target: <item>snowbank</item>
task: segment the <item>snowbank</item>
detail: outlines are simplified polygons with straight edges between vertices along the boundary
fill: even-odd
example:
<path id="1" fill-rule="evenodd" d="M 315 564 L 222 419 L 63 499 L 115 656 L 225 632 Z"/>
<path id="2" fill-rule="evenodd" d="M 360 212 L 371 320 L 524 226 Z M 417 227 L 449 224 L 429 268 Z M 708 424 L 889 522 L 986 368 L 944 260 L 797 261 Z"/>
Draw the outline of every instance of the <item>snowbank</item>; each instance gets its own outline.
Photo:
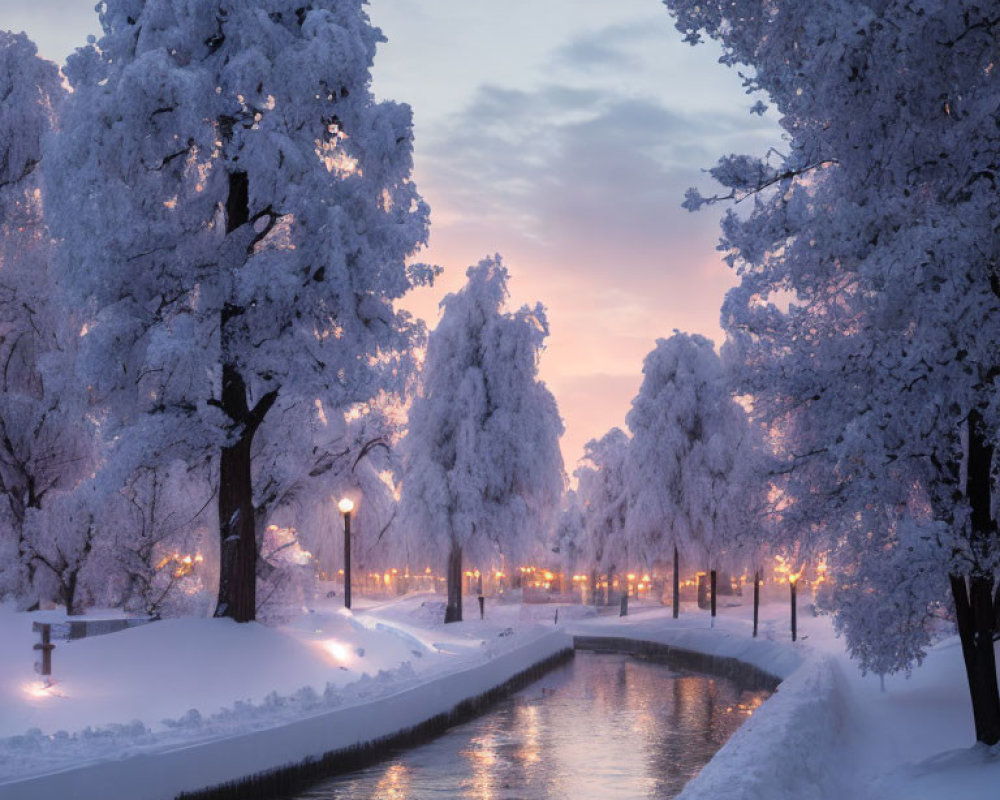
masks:
<path id="1" fill-rule="evenodd" d="M 889 677 L 883 691 L 876 676 L 861 677 L 827 620 L 800 609 L 798 643 L 790 641 L 785 603 L 762 607 L 760 637 L 752 639 L 748 607 L 723 608 L 713 627 L 706 614 L 689 607 L 674 621 L 667 609 L 635 608 L 628 618 L 595 616 L 592 609 L 560 607 L 557 626 L 553 607 L 493 604 L 485 619 L 443 626 L 441 601 L 431 594 L 348 612 L 322 607 L 284 627 L 240 626 L 218 620 L 178 620 L 60 645 L 55 654 L 57 685 L 37 698 L 24 688 L 32 682 L 30 618 L 0 606 L 0 673 L 0 800 L 107 797 L 166 798 L 391 735 L 476 697 L 569 645 L 570 635 L 642 641 L 745 663 L 784 682 L 684 790 L 681 800 L 707 800 L 729 795 L 745 800 L 797 800 L 847 796 L 913 800 L 961 800 L 994 796 L 1000 781 L 1000 748 L 975 747 L 961 652 L 954 637 L 940 641 L 910 678 Z"/>
<path id="2" fill-rule="evenodd" d="M 0 797 L 21 800 L 61 798 L 105 800 L 112 785 L 118 794 L 137 800 L 158 800 L 288 765 L 382 738 L 452 710 L 465 700 L 501 685 L 534 664 L 569 648 L 571 641 L 562 631 L 539 630 L 516 648 L 475 665 L 421 682 L 410 669 L 401 669 L 402 675 L 385 672 L 365 681 L 342 696 L 335 692 L 320 696 L 305 691 L 290 699 L 275 698 L 261 706 L 244 706 L 204 721 L 196 714 L 175 724 L 179 732 L 188 727 L 193 736 L 179 737 L 172 732 L 153 734 L 137 723 L 68 739 L 78 745 L 78 756 L 86 753 L 98 762 L 0 785 Z M 26 754 L 36 755 L 44 735 L 19 737 Z M 283 712 L 294 720 L 275 726 L 275 719 Z M 124 758 L 110 759 L 115 748 L 124 748 Z M 104 738 L 108 747 L 94 748 L 95 740 Z M 14 756 L 17 742 L 6 753 Z M 329 705 L 346 704 L 330 711 Z M 61 750 L 72 759 L 71 751 Z"/>
<path id="3" fill-rule="evenodd" d="M 842 764 L 834 757 L 842 746 L 844 697 L 842 682 L 836 665 L 830 656 L 817 655 L 806 660 L 729 740 L 698 775 L 688 783 L 678 800 L 698 800 L 728 796 L 738 786 L 740 800 L 775 800 L 780 797 L 807 800 L 848 796 Z"/>
<path id="4" fill-rule="evenodd" d="M 126 797 L 173 797 L 178 791 L 197 789 L 376 739 L 415 725 L 506 682 L 512 676 L 571 644 L 545 614 L 537 622 L 516 606 L 491 606 L 487 619 L 443 626 L 443 605 L 434 595 L 418 596 L 348 611 L 331 603 L 278 628 L 209 619 L 169 620 L 93 638 L 58 643 L 53 657 L 55 685 L 45 689 L 32 670 L 32 620 L 61 622 L 59 614 L 26 615 L 0 604 L 0 637 L 6 644 L 0 654 L 0 798 L 107 797 L 108 785 Z"/>

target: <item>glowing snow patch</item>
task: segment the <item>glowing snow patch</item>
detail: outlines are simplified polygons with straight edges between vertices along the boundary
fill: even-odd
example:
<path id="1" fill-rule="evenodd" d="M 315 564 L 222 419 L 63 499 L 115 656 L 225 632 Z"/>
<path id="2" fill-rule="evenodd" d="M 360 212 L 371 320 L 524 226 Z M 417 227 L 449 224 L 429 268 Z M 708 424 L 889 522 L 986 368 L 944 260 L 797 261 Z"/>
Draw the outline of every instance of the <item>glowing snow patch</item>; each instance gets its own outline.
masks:
<path id="1" fill-rule="evenodd" d="M 23 692 L 29 697 L 36 699 L 42 699 L 50 697 L 57 696 L 57 694 L 54 690 L 54 684 L 50 682 L 40 681 L 35 681 L 22 686 Z"/>
<path id="2" fill-rule="evenodd" d="M 347 662 L 351 656 L 351 650 L 349 646 L 337 640 L 329 640 L 322 643 L 323 649 L 337 661 L 341 663 Z"/>

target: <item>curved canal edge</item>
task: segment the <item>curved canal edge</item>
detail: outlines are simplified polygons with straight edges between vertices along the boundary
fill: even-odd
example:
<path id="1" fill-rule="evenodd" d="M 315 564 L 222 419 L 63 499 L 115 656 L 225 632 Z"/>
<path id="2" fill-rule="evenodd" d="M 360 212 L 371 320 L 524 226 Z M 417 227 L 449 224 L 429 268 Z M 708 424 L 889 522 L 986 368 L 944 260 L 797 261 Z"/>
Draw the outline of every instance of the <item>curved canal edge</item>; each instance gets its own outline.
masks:
<path id="1" fill-rule="evenodd" d="M 614 635 L 607 625 L 574 624 L 572 633 L 561 629 L 549 631 L 493 658 L 383 696 L 271 728 L 225 738 L 198 741 L 128 755 L 118 760 L 84 765 L 0 785 L 0 799 L 47 800 L 56 797 L 72 797 L 76 800 L 106 800 L 109 787 L 123 787 L 134 800 L 172 800 L 178 797 L 250 797 L 244 790 L 221 795 L 208 793 L 266 777 L 268 773 L 294 772 L 309 764 L 355 752 L 352 766 L 364 750 L 373 759 L 392 746 L 379 743 L 377 754 L 367 746 L 443 723 L 463 707 L 467 715 L 530 682 L 572 655 L 574 643 L 584 649 L 613 649 L 657 660 L 669 658 L 675 666 L 744 680 L 756 672 L 772 686 L 780 682 L 782 687 L 744 724 L 682 793 L 681 798 L 712 797 L 738 773 L 741 789 L 757 783 L 748 762 L 775 748 L 797 753 L 804 733 L 815 744 L 837 736 L 840 725 L 829 716 L 840 704 L 828 702 L 837 693 L 828 658 L 818 659 L 783 643 L 749 639 L 733 632 L 688 629 L 651 620 L 650 624 L 615 626 Z M 816 785 L 823 768 L 812 758 L 790 759 L 788 781 Z"/>
<path id="2" fill-rule="evenodd" d="M 275 796 L 290 795 L 307 788 L 318 780 L 359 769 L 389 757 L 397 750 L 423 744 L 452 727 L 476 718 L 500 700 L 522 689 L 572 658 L 576 650 L 623 654 L 660 663 L 673 668 L 713 675 L 731 680 L 742 688 L 774 692 L 782 678 L 735 658 L 691 650 L 660 642 L 637 638 L 577 635 L 572 637 L 572 645 L 528 667 L 501 684 L 463 701 L 450 710 L 396 733 L 282 767 L 197 791 L 180 794 L 176 800 L 266 800 Z"/>
<path id="3" fill-rule="evenodd" d="M 781 682 L 782 678 L 756 666 L 733 657 L 707 653 L 679 647 L 667 643 L 641 639 L 621 637 L 576 635 L 573 639 L 574 650 L 586 650 L 601 653 L 620 653 L 651 661 L 659 662 L 674 668 L 709 674 L 729 679 L 741 687 L 753 690 L 763 689 L 773 693 Z"/>
<path id="4" fill-rule="evenodd" d="M 497 690 L 520 675 L 556 657 L 568 657 L 572 652 L 572 638 L 561 629 L 548 629 L 517 636 L 518 644 L 486 660 L 460 666 L 455 671 L 422 680 L 415 678 L 405 686 L 391 686 L 387 694 L 359 698 L 357 702 L 283 724 L 239 734 L 184 742 L 157 742 L 116 759 L 87 763 L 0 784 L 0 800 L 51 800 L 64 797 L 76 800 L 107 800 L 111 786 L 118 796 L 132 800 L 171 800 L 185 793 L 200 793 L 205 789 L 299 764 L 366 743 L 378 741 L 455 711 L 465 702 Z M 373 691 L 378 689 L 378 678 L 372 681 Z"/>
<path id="5" fill-rule="evenodd" d="M 293 794 L 324 778 L 356 770 L 385 759 L 399 749 L 414 747 L 432 740 L 450 728 L 472 720 L 502 699 L 524 688 L 571 659 L 575 653 L 572 647 L 565 648 L 516 674 L 502 684 L 462 701 L 449 711 L 438 714 L 414 726 L 377 739 L 359 743 L 344 749 L 327 752 L 318 759 L 310 758 L 298 763 L 198 791 L 181 793 L 175 800 L 261 800 Z"/>

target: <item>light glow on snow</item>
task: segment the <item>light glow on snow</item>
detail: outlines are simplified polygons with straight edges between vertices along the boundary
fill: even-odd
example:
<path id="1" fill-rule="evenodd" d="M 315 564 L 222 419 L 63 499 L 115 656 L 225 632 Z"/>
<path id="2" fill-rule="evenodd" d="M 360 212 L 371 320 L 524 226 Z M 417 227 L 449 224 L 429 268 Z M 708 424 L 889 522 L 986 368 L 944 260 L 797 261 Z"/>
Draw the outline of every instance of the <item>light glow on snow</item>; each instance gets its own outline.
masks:
<path id="1" fill-rule="evenodd" d="M 339 664 L 347 664 L 351 659 L 352 651 L 350 647 L 341 641 L 333 639 L 322 642 L 323 649 Z"/>
<path id="2" fill-rule="evenodd" d="M 22 686 L 22 690 L 24 694 L 33 699 L 46 699 L 50 697 L 61 696 L 54 691 L 54 684 L 46 681 L 33 681 Z"/>

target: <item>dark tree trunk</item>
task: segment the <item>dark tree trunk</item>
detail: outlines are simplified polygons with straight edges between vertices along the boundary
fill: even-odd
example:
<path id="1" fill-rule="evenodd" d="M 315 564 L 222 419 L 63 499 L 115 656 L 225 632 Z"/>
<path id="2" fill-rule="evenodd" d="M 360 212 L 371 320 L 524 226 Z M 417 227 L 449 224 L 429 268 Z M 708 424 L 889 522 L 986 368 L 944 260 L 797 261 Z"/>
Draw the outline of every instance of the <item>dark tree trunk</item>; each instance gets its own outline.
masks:
<path id="1" fill-rule="evenodd" d="M 710 605 L 711 615 L 714 625 L 714 618 L 716 617 L 717 601 L 717 571 L 713 569 L 710 572 Z"/>
<path id="2" fill-rule="evenodd" d="M 251 476 L 251 449 L 254 436 L 264 417 L 277 398 L 277 390 L 266 393 L 251 410 L 245 379 L 229 349 L 233 334 L 230 327 L 244 312 L 244 308 L 226 303 L 221 314 L 220 337 L 223 363 L 220 407 L 230 420 L 230 428 L 236 440 L 221 450 L 218 499 L 220 534 L 220 568 L 218 600 L 215 617 L 231 617 L 239 623 L 255 620 L 257 552 Z M 249 188 L 246 173 L 236 172 L 229 175 L 229 192 L 226 204 L 226 233 L 230 234 L 249 222 Z"/>
<path id="3" fill-rule="evenodd" d="M 988 574 L 973 574 L 968 576 L 951 575 L 950 580 L 972 705 L 977 740 L 988 745 L 996 744 L 1000 739 L 1000 692 L 998 688 L 993 638 L 997 613 L 993 591 L 993 576 Z M 970 521 L 973 552 L 996 548 L 997 529 L 991 513 L 993 449 L 981 430 L 979 414 L 972 412 L 969 417 L 968 457 L 966 493 L 970 508 Z"/>
<path id="4" fill-rule="evenodd" d="M 673 603 L 672 614 L 674 619 L 679 618 L 679 591 L 680 587 L 679 572 L 679 555 L 676 543 L 673 548 Z"/>
<path id="5" fill-rule="evenodd" d="M 447 585 L 448 597 L 445 615 L 445 623 L 458 622 L 462 621 L 462 584 L 463 580 L 462 569 L 462 548 L 453 543 L 449 552 L 447 570 Z"/>
<path id="6" fill-rule="evenodd" d="M 251 449 L 253 432 L 244 428 L 240 438 L 231 446 L 222 448 L 218 500 L 220 532 L 220 575 L 218 604 L 215 616 L 230 617 L 239 622 L 251 621 L 255 618 L 256 604 L 256 567 L 257 553 L 252 501 L 251 462 Z M 224 367 L 224 383 L 228 376 L 232 389 L 242 395 L 245 408 L 245 395 L 240 376 L 228 367 Z"/>
<path id="7" fill-rule="evenodd" d="M 753 611 L 753 637 L 757 637 L 758 633 L 759 611 L 760 589 L 760 571 L 755 569 L 754 580 Z"/>
<path id="8" fill-rule="evenodd" d="M 977 740 L 991 746 L 1000 741 L 1000 696 L 998 689 L 993 639 L 994 609 L 991 580 L 984 577 L 973 577 L 967 582 L 963 576 L 951 575 L 951 585 L 956 611 L 956 615 L 970 692 Z"/>

